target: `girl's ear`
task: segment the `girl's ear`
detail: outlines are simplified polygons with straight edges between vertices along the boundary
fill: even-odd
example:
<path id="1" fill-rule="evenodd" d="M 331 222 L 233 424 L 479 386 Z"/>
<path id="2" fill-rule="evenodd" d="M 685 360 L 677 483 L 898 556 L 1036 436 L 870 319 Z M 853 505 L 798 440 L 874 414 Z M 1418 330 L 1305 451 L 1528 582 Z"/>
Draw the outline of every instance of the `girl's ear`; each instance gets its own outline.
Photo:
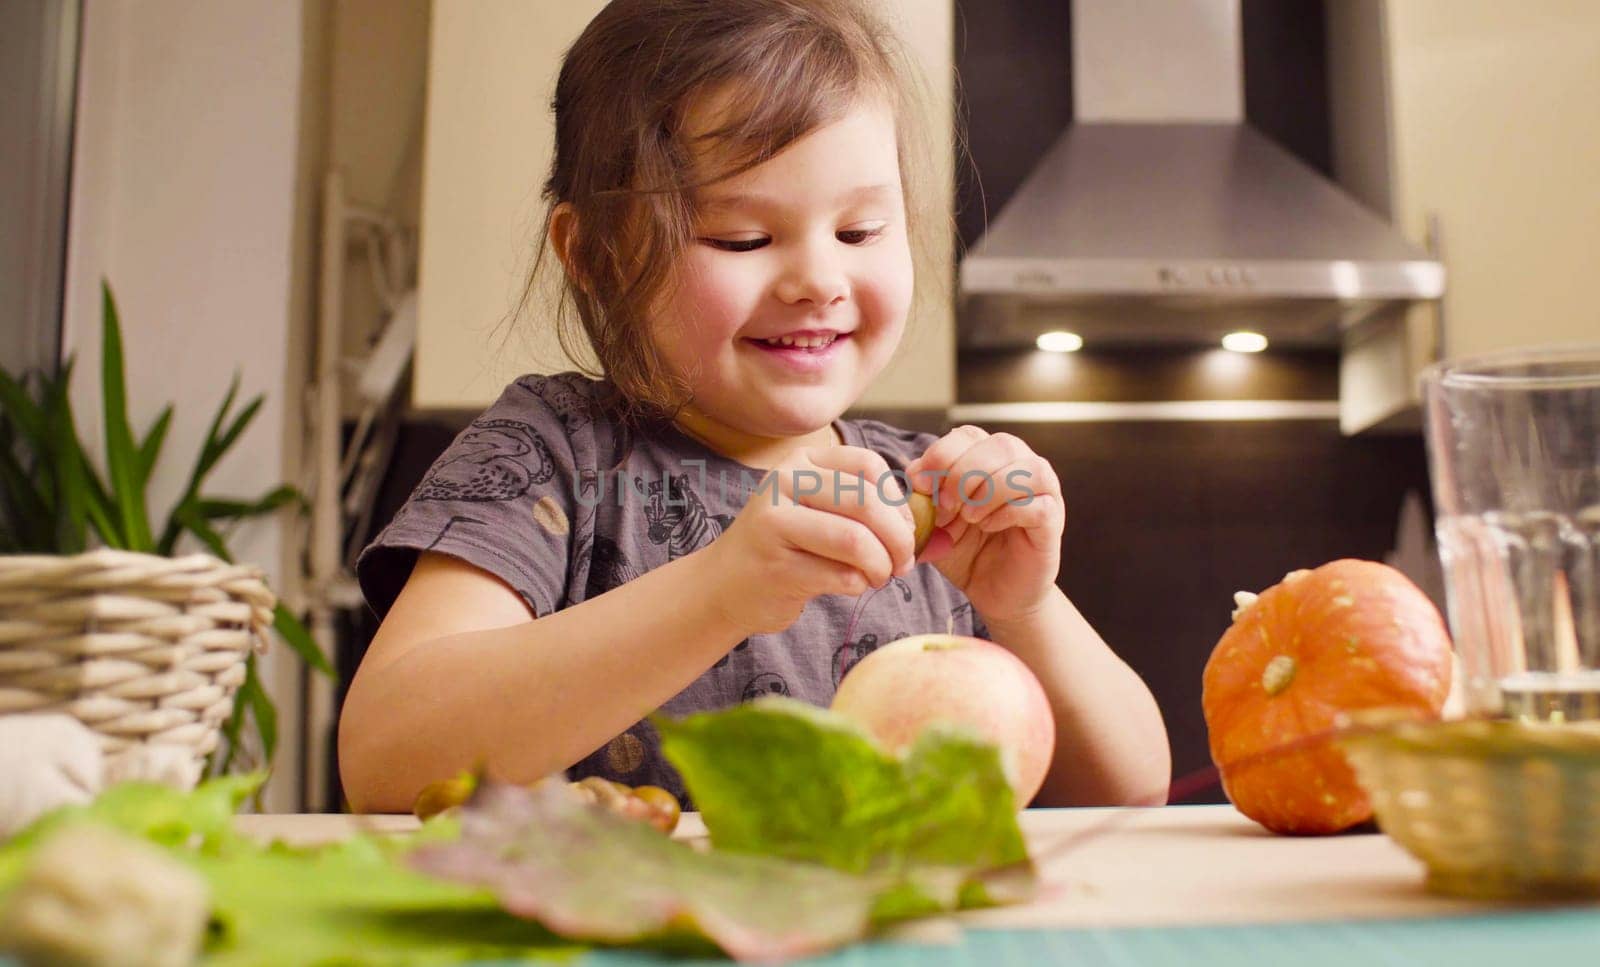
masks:
<path id="1" fill-rule="evenodd" d="M 549 219 L 548 242 L 561 263 L 568 278 L 576 286 L 583 288 L 585 284 L 581 274 L 575 270 L 572 260 L 572 250 L 575 243 L 578 227 L 575 209 L 570 202 L 561 202 L 554 208 Z"/>

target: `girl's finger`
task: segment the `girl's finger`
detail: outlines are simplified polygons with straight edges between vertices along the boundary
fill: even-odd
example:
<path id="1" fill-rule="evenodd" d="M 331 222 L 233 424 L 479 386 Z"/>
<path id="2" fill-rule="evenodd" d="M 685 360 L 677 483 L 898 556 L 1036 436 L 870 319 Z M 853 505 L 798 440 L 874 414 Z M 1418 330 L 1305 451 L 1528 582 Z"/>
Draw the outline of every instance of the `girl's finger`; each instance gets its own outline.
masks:
<path id="1" fill-rule="evenodd" d="M 1027 531 L 1031 540 L 1034 534 L 1053 534 L 1057 532 L 1055 524 L 1063 515 L 1059 499 L 1050 495 L 1038 495 L 1027 505 L 1015 504 L 1006 506 L 984 518 L 975 525 L 982 532 L 993 533 L 1012 528 L 1020 528 Z"/>
<path id="2" fill-rule="evenodd" d="M 888 551 L 871 528 L 852 518 L 805 507 L 793 507 L 793 513 L 784 515 L 781 527 L 784 538 L 793 546 L 810 554 L 851 567 L 861 572 L 872 587 L 878 587 L 888 582 L 893 573 L 893 565 Z"/>
<path id="3" fill-rule="evenodd" d="M 901 573 L 913 567 L 915 535 L 914 520 L 905 491 L 880 454 L 864 448 L 841 446 L 807 451 L 816 472 L 822 476 L 820 492 L 802 498 L 802 502 L 811 507 L 854 519 L 871 529 L 889 555 L 895 573 Z"/>
<path id="4" fill-rule="evenodd" d="M 907 467 L 914 489 L 920 492 L 940 496 L 944 491 L 946 486 L 941 479 L 941 472 L 947 471 L 966 450 L 988 436 L 987 432 L 976 426 L 964 425 L 953 429 L 929 446 L 921 456 L 912 461 Z"/>
<path id="5" fill-rule="evenodd" d="M 999 473 L 1015 462 L 1035 456 L 1020 439 L 1010 434 L 1002 433 L 987 436 L 963 452 L 950 467 L 950 486 L 947 492 L 941 493 L 938 513 L 935 519 L 936 526 L 942 526 L 959 515 L 969 521 L 976 519 L 977 513 L 989 508 L 994 501 L 1000 484 Z"/>
<path id="6" fill-rule="evenodd" d="M 834 594 L 854 597 L 865 593 L 872 588 L 869 578 L 858 569 L 835 561 L 818 558 L 813 558 L 817 574 L 812 584 L 815 594 Z"/>
<path id="7" fill-rule="evenodd" d="M 979 524 L 993 515 L 1013 505 L 1027 505 L 1041 496 L 1051 494 L 1045 476 L 1049 468 L 1043 459 L 1030 454 L 1028 458 L 1016 461 L 990 474 L 985 481 L 978 481 L 968 494 L 968 501 L 960 509 L 960 518 L 974 524 Z M 979 492 L 986 482 L 993 482 L 987 494 Z"/>

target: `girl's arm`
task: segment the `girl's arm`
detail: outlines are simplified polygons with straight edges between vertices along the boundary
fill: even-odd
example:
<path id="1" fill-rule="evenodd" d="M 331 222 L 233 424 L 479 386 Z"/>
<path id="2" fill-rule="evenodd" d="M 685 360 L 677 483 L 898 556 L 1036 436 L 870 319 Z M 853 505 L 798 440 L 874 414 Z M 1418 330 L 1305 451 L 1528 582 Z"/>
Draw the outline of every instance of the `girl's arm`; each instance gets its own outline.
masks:
<path id="1" fill-rule="evenodd" d="M 407 812 L 426 783 L 482 764 L 496 778 L 525 782 L 560 771 L 628 728 L 687 686 L 746 635 L 712 605 L 704 552 L 697 552 L 655 569 L 604 594 L 537 620 L 522 598 L 494 576 L 456 558 L 424 552 L 378 632 L 349 689 L 339 724 L 340 774 L 350 803 L 357 812 Z"/>
<path id="2" fill-rule="evenodd" d="M 1058 587 L 1034 614 L 1008 621 L 986 620 L 991 638 L 1021 658 L 1039 678 L 1049 698 L 1056 721 L 1056 744 L 1052 765 L 1035 803 L 1050 806 L 1115 804 L 1164 805 L 1171 774 L 1171 757 L 1161 713 L 1147 685 L 1109 648 Z"/>
<path id="3" fill-rule="evenodd" d="M 888 504 L 872 484 L 845 489 L 840 481 L 878 481 L 889 474 L 882 457 L 866 449 L 840 446 L 798 449 L 773 469 L 767 484 L 748 501 L 728 530 L 707 546 L 577 605 L 537 618 L 507 585 L 476 567 L 442 555 L 423 554 L 379 630 L 345 698 L 339 733 L 341 775 L 351 804 L 357 811 L 409 811 L 422 786 L 479 764 L 497 778 L 525 782 L 563 770 L 661 706 L 750 634 L 778 632 L 791 625 L 811 599 L 821 594 L 857 595 L 913 568 L 913 521 L 906 503 Z M 799 479 L 823 482 L 822 491 L 795 487 Z"/>

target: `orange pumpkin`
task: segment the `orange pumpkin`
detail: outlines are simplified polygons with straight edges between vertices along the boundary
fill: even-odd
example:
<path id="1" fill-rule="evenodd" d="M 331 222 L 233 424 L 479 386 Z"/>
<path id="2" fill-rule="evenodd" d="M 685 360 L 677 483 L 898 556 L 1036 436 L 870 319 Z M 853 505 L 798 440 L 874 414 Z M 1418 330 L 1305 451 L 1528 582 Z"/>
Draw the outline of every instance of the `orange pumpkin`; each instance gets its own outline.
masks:
<path id="1" fill-rule="evenodd" d="M 1340 713 L 1372 708 L 1400 708 L 1437 716 L 1451 688 L 1452 647 L 1439 612 L 1423 592 L 1397 570 L 1376 562 L 1346 559 L 1291 574 L 1251 602 L 1244 602 L 1207 662 L 1203 680 L 1203 705 L 1212 759 L 1219 767 L 1225 792 L 1239 811 L 1277 833 L 1330 834 L 1369 820 L 1373 809 L 1342 754 L 1330 741 L 1315 742 L 1277 756 L 1271 752 L 1333 728 Z"/>

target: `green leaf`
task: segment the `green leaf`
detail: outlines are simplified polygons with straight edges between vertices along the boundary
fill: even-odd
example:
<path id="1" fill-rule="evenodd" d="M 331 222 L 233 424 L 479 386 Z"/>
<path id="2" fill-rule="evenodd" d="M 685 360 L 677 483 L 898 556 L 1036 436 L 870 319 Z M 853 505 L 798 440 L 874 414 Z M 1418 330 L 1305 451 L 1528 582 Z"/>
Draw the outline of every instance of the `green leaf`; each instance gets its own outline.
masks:
<path id="1" fill-rule="evenodd" d="M 1021 899 L 1032 890 L 1033 873 L 997 748 L 969 734 L 940 728 L 925 732 L 902 759 L 887 754 L 842 716 L 796 701 L 775 696 L 722 711 L 673 720 L 657 717 L 665 755 L 678 768 L 718 850 L 771 854 L 854 872 L 885 872 L 901 878 L 903 889 L 882 900 L 878 916 L 903 916 L 933 909 Z"/>
<path id="2" fill-rule="evenodd" d="M 163 554 L 171 554 L 182 531 L 183 524 L 179 517 L 179 513 L 185 505 L 192 503 L 196 500 L 205 478 L 218 456 L 214 451 L 221 428 L 227 419 L 239 389 L 241 376 L 236 371 L 222 402 L 213 416 L 183 492 L 169 517 L 158 544 L 159 552 Z"/>
<path id="3" fill-rule="evenodd" d="M 204 544 L 211 553 L 221 560 L 232 563 L 233 558 L 222 537 L 201 514 L 195 501 L 191 500 L 179 505 L 173 515 L 174 521 L 186 529 Z M 164 552 L 171 554 L 170 549 Z"/>
<path id="4" fill-rule="evenodd" d="M 4 368 L 0 366 L 0 412 L 9 417 L 23 434 L 24 441 L 36 448 L 43 448 L 46 438 L 44 415 L 22 383 L 9 374 Z"/>
<path id="5" fill-rule="evenodd" d="M 239 701 L 236 693 L 234 704 L 226 721 L 222 723 L 220 730 L 220 741 L 217 749 L 208 758 L 207 773 L 225 774 L 229 772 L 240 746 L 247 710 L 247 703 Z M 219 752 L 222 756 L 221 762 L 212 769 L 212 764 Z"/>
<path id="6" fill-rule="evenodd" d="M 121 523 L 121 530 L 131 550 L 151 552 L 156 549 L 144 503 L 144 484 L 139 452 L 135 446 L 127 415 L 125 371 L 120 326 L 114 299 L 108 284 L 103 282 L 102 380 L 107 466 Z"/>
<path id="7" fill-rule="evenodd" d="M 264 401 L 264 397 L 259 395 L 251 400 L 237 416 L 222 436 L 209 441 L 210 459 L 206 462 L 201 475 L 202 479 L 210 470 L 232 447 L 257 414 Z"/>
<path id="8" fill-rule="evenodd" d="M 219 455 L 215 451 L 216 444 L 222 433 L 222 426 L 226 421 L 238 394 L 241 382 L 241 374 L 236 371 L 231 379 L 229 388 L 210 425 L 204 438 L 199 456 L 190 477 L 189 488 L 191 492 L 197 492 L 204 478 Z"/>
<path id="9" fill-rule="evenodd" d="M 501 909 L 491 893 L 419 874 L 403 865 L 403 854 L 416 845 L 458 835 L 455 822 L 430 822 L 414 835 L 386 837 L 360 835 L 335 845 L 309 849 L 262 843 L 234 831 L 234 815 L 244 800 L 262 786 L 263 774 L 209 779 L 190 794 L 144 783 L 113 786 L 90 805 L 67 807 L 44 818 L 0 848 L 0 895 L 18 880 L 39 843 L 68 824 L 89 819 L 158 844 L 206 879 L 213 914 L 204 953 L 206 967 L 260 967 L 264 965 L 316 965 L 350 967 L 517 961 L 536 956 L 572 956 L 580 949 Z"/>
<path id="10" fill-rule="evenodd" d="M 86 467 L 77 437 L 68 395 L 71 367 L 70 361 L 61 375 L 48 387 L 46 407 L 50 462 L 53 466 L 56 489 L 54 537 L 57 553 L 79 553 L 86 548 L 86 520 L 91 497 L 87 481 Z"/>
<path id="11" fill-rule="evenodd" d="M 280 601 L 274 607 L 274 627 L 277 632 L 298 656 L 312 668 L 322 673 L 332 680 L 337 680 L 337 675 L 325 654 L 318 646 L 298 617 Z"/>
<path id="12" fill-rule="evenodd" d="M 225 519 L 230 520 L 247 519 L 272 513 L 289 504 L 306 505 L 306 500 L 297 488 L 290 485 L 283 485 L 252 501 L 245 501 L 222 499 L 201 499 L 197 501 L 196 508 L 201 516 L 209 520 Z"/>
<path id="13" fill-rule="evenodd" d="M 139 448 L 139 461 L 142 481 L 148 484 L 169 428 L 174 412 L 173 404 L 168 404 L 157 417 Z"/>
<path id="14" fill-rule="evenodd" d="M 247 706 L 254 721 L 262 744 L 263 762 L 271 763 L 275 752 L 277 740 L 277 714 L 275 706 L 260 680 L 256 656 L 252 654 L 246 658 L 246 677 L 236 697 L 236 704 L 242 704 Z"/>
<path id="15" fill-rule="evenodd" d="M 463 963 L 522 963 L 533 957 L 571 958 L 582 950 L 532 923 L 503 911 L 491 893 L 408 870 L 393 854 L 391 843 L 374 836 L 357 836 L 338 845 L 311 850 L 276 846 L 191 858 L 210 886 L 213 900 L 213 926 L 205 952 L 206 967 L 253 967 L 294 964 L 363 967 Z"/>
<path id="16" fill-rule="evenodd" d="M 29 850 L 53 831 L 70 822 L 92 820 L 165 846 L 193 846 L 204 851 L 222 851 L 238 841 L 232 819 L 240 804 L 266 780 L 263 772 L 206 780 L 190 793 L 159 784 L 134 782 L 116 784 L 103 791 L 89 804 L 62 807 L 45 814 L 0 846 L 0 893 L 11 885 L 24 864 Z"/>
<path id="17" fill-rule="evenodd" d="M 704 937 L 737 959 L 771 962 L 821 953 L 864 936 L 871 925 L 871 912 L 884 881 L 772 857 L 700 850 L 601 806 L 583 803 L 559 778 L 528 789 L 511 785 L 486 784 L 463 809 L 459 842 L 421 847 L 410 855 L 414 867 L 435 875 L 495 889 L 513 911 L 540 921 L 573 939 L 685 946 L 691 938 Z"/>
<path id="18" fill-rule="evenodd" d="M 109 494 L 83 445 L 77 429 L 69 391 L 71 377 L 75 367 L 75 359 L 68 357 L 58 378 L 62 389 L 61 406 L 64 434 L 56 443 L 57 460 L 72 462 L 75 466 L 73 474 L 84 485 L 84 510 L 90 524 L 101 541 L 108 546 L 121 549 L 128 548 L 127 538 L 116 522 L 118 515 L 116 503 Z"/>
<path id="19" fill-rule="evenodd" d="M 48 528 L 51 517 L 45 495 L 41 493 L 34 478 L 15 458 L 13 432 L 7 423 L 0 421 L 0 507 L 6 526 L 4 537 L 9 551 L 22 552 L 51 552 L 51 538 Z"/>

